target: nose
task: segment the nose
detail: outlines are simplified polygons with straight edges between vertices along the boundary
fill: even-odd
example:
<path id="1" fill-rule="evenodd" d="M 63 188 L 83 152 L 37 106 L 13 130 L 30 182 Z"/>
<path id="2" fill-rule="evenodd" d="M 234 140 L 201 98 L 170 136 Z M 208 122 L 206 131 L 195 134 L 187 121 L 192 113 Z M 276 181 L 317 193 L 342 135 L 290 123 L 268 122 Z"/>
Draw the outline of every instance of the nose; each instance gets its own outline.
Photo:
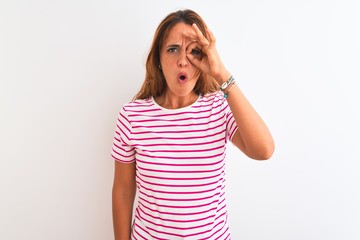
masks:
<path id="1" fill-rule="evenodd" d="M 186 50 L 183 48 L 182 48 L 179 55 L 178 64 L 179 67 L 184 67 L 188 66 L 189 63 L 186 55 Z"/>

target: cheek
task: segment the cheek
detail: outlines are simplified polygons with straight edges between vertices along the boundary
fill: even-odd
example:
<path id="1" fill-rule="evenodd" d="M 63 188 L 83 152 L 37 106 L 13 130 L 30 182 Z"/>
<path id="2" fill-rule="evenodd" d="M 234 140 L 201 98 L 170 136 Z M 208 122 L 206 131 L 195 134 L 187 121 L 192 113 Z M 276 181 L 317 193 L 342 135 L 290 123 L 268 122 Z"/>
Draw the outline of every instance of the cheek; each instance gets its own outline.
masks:
<path id="1" fill-rule="evenodd" d="M 174 63 L 176 63 L 178 58 L 176 54 L 163 54 L 161 58 L 160 58 L 162 63 L 165 64 L 170 65 Z"/>
<path id="2" fill-rule="evenodd" d="M 190 74 L 194 80 L 198 80 L 198 79 L 200 76 L 201 72 L 198 68 L 193 65 L 191 65 L 190 72 L 191 70 Z"/>

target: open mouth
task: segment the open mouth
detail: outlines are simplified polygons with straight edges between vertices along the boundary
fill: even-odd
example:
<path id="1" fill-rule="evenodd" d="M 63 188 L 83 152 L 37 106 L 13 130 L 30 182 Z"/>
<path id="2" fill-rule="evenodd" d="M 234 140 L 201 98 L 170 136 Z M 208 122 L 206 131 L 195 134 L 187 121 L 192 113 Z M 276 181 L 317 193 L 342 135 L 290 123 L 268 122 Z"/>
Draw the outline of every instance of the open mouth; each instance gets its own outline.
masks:
<path id="1" fill-rule="evenodd" d="M 178 76 L 178 80 L 182 82 L 185 82 L 183 81 L 187 80 L 187 75 L 184 73 L 180 73 Z"/>

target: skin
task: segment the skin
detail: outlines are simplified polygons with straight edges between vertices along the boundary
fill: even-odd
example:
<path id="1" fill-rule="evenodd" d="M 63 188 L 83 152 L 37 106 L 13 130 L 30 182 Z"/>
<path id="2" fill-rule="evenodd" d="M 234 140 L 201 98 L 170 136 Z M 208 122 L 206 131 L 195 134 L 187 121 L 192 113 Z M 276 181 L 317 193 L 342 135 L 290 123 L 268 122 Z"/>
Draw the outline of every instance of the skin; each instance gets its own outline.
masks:
<path id="1" fill-rule="evenodd" d="M 177 23 L 169 32 L 168 36 L 160 53 L 161 68 L 166 79 L 167 85 L 166 91 L 160 96 L 154 99 L 159 105 L 165 108 L 172 109 L 181 108 L 190 105 L 195 102 L 198 97 L 193 90 L 199 76 L 199 70 L 213 77 L 220 85 L 228 80 L 231 75 L 222 62 L 216 49 L 215 38 L 211 31 L 206 29 L 210 39 L 206 39 L 200 30 L 195 24 L 189 25 L 182 23 Z M 231 142 L 245 154 L 252 159 L 261 160 L 269 159 L 272 155 L 274 150 L 274 141 L 266 125 L 259 115 L 251 105 L 242 92 L 236 83 L 231 89 L 227 99 L 230 108 L 237 124 L 238 128 Z M 134 199 L 136 191 L 135 173 L 135 163 L 125 164 L 119 162 L 115 162 L 115 172 L 113 190 L 113 213 L 115 240 L 129 240 L 131 232 L 131 221 Z M 179 81 L 179 74 L 183 74 L 188 77 L 183 81 Z M 201 50 L 202 54 L 198 55 Z M 229 89 L 224 90 L 226 93 Z"/>
<path id="2" fill-rule="evenodd" d="M 232 140 L 233 144 L 245 154 L 249 157 L 256 160 L 268 160 L 272 155 L 275 147 L 273 139 L 267 127 L 262 119 L 249 102 L 238 86 L 238 83 L 233 86 L 230 86 L 223 91 L 226 92 L 232 87 L 227 99 L 230 108 L 237 124 L 238 128 Z M 222 62 L 216 48 L 216 41 L 212 32 L 208 28 L 207 31 L 209 38 L 207 40 L 195 23 L 192 27 L 195 33 L 189 31 L 182 34 L 193 41 L 196 41 L 200 46 L 203 56 L 201 59 L 194 57 L 188 50 L 187 57 L 191 63 L 202 71 L 214 77 L 220 85 L 228 80 L 231 75 Z"/>
<path id="3" fill-rule="evenodd" d="M 135 163 L 130 163 L 126 164 L 115 161 L 115 167 L 113 188 L 112 195 L 112 203 L 113 223 L 115 240 L 129 240 L 131 232 L 131 225 L 133 205 L 136 192 L 135 169 Z"/>
<path id="4" fill-rule="evenodd" d="M 161 68 L 166 80 L 167 88 L 164 94 L 159 97 L 155 98 L 155 101 L 164 108 L 173 109 L 184 107 L 189 105 L 196 101 L 198 97 L 193 90 L 198 79 L 199 75 L 199 71 L 197 67 L 190 63 L 189 59 L 187 57 L 187 51 L 191 50 L 189 47 L 193 46 L 194 41 L 184 35 L 183 32 L 189 32 L 195 35 L 195 31 L 190 24 L 178 23 L 170 30 L 162 48 L 160 52 L 160 58 Z M 187 74 L 187 80 L 179 82 L 178 79 L 179 74 Z"/>

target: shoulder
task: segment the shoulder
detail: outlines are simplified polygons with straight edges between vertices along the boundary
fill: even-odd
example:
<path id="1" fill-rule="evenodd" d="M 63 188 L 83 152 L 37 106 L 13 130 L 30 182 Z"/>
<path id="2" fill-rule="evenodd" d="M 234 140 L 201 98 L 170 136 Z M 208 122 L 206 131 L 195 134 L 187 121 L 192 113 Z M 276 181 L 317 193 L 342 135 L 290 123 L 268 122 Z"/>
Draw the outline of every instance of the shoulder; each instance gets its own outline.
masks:
<path id="1" fill-rule="evenodd" d="M 134 100 L 123 105 L 123 106 L 120 111 L 120 115 L 121 114 L 127 118 L 130 122 L 134 121 L 140 118 L 147 118 L 152 117 L 158 113 L 161 109 L 157 107 L 157 106 L 153 100 L 153 98 L 146 98 L 148 99 L 144 99 Z"/>
<path id="2" fill-rule="evenodd" d="M 217 92 L 213 92 L 202 95 L 199 105 L 207 109 L 211 108 L 213 112 L 214 111 L 219 112 L 225 111 L 227 114 L 229 110 L 229 107 L 227 101 L 224 96 L 224 93 L 221 91 L 215 91 Z"/>
<path id="3" fill-rule="evenodd" d="M 130 112 L 137 111 L 145 109 L 148 109 L 154 106 L 154 104 L 151 97 L 146 99 L 140 99 L 134 100 L 124 104 L 121 110 L 123 112 Z"/>
<path id="4" fill-rule="evenodd" d="M 204 103 L 210 103 L 218 105 L 219 104 L 223 104 L 225 101 L 226 103 L 223 92 L 219 91 L 217 91 L 215 92 L 207 93 L 202 96 L 201 101 Z"/>
<path id="5" fill-rule="evenodd" d="M 213 100 L 224 99 L 224 93 L 223 95 L 222 91 L 217 91 L 213 92 L 207 93 L 202 96 L 203 98 L 204 99 L 209 100 Z"/>

